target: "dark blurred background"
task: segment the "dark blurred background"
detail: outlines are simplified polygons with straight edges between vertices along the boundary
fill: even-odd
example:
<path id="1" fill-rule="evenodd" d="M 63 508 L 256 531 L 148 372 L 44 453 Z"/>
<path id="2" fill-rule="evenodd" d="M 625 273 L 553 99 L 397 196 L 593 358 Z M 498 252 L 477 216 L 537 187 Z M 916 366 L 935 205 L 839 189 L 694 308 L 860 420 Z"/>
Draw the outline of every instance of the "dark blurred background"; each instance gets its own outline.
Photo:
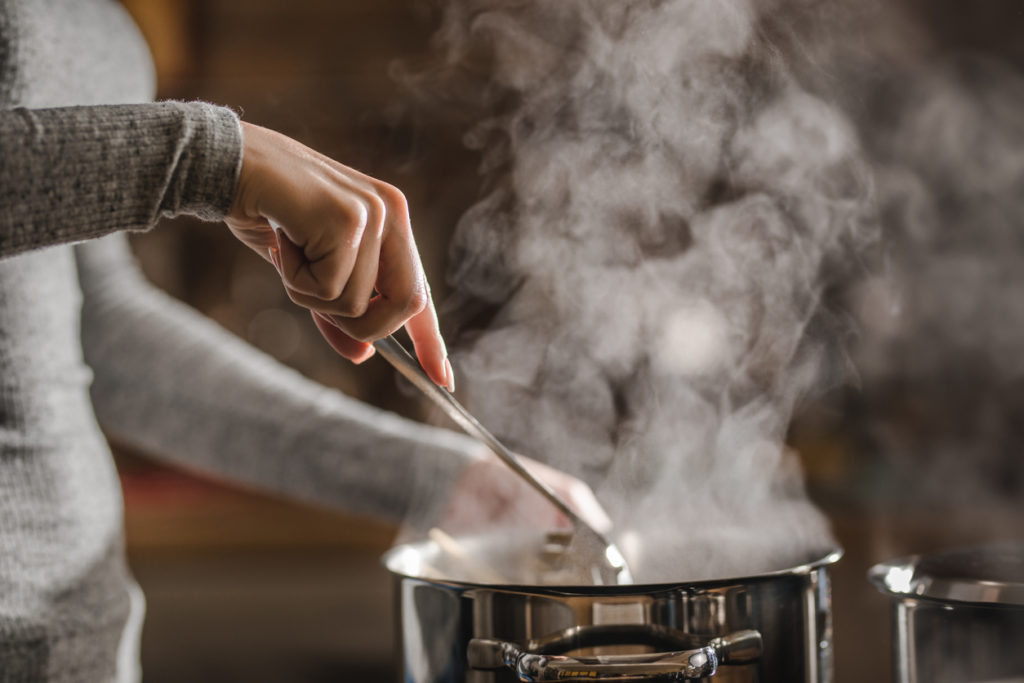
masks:
<path id="1" fill-rule="evenodd" d="M 378 560 L 397 530 L 373 521 L 318 511 L 196 480 L 114 445 L 124 483 L 130 562 L 148 598 L 149 610 L 142 644 L 146 681 L 299 681 L 380 680 L 393 676 L 391 585 Z M 446 246 L 453 225 L 478 195 L 477 158 L 460 143 L 466 121 L 412 116 L 401 107 L 404 92 L 393 76 L 396 63 L 414 65 L 427 57 L 437 16 L 414 0 L 337 1 L 327 0 L 124 0 L 149 41 L 157 67 L 160 98 L 203 99 L 235 108 L 247 121 L 274 128 L 342 162 L 400 186 L 408 197 L 425 265 L 444 318 Z M 811 494 L 830 516 L 846 555 L 834 572 L 837 681 L 888 680 L 890 667 L 888 604 L 863 578 L 872 563 L 899 555 L 1022 535 L 1019 482 L 998 495 L 945 496 L 940 492 L 915 493 L 915 481 L 925 479 L 931 463 L 920 456 L 897 462 L 876 440 L 879 424 L 904 436 L 908 451 L 920 452 L 949 432 L 969 442 L 977 425 L 959 420 L 959 403 L 941 399 L 942 391 L 1021 405 L 1019 383 L 999 384 L 965 371 L 953 385 L 944 378 L 896 377 L 892 381 L 843 385 L 803 408 L 790 437 L 804 461 Z M 132 239 L 141 263 L 153 281 L 241 337 L 316 380 L 383 407 L 417 418 L 421 406 L 397 390 L 390 370 L 377 358 L 357 369 L 333 354 L 319 337 L 306 314 L 289 303 L 269 265 L 235 242 L 223 227 L 180 218 Z M 1018 70 L 1024 66 L 1024 13 L 1010 0 L 971 4 L 902 0 L 918 28 L 945 51 L 969 50 L 996 57 Z M 995 479 L 1018 476 L 1019 440 L 1004 441 L 995 457 Z M 997 418 L 1012 426 L 1019 414 L 1000 407 Z"/>

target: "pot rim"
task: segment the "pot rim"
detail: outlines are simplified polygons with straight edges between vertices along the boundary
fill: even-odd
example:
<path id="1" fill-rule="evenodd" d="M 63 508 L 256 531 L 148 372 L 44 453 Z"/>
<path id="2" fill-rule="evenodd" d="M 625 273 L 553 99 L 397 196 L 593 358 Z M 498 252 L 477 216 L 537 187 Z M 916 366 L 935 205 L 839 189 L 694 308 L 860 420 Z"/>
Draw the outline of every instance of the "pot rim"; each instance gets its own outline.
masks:
<path id="1" fill-rule="evenodd" d="M 1024 607 L 1024 542 L 1014 541 L 987 545 L 966 547 L 933 554 L 915 554 L 889 560 L 875 565 L 868 571 L 868 579 L 879 591 L 892 597 L 912 600 L 921 599 L 945 604 L 949 603 L 998 607 Z"/>
<path id="2" fill-rule="evenodd" d="M 382 563 L 395 577 L 420 581 L 432 584 L 468 589 L 484 589 L 518 593 L 591 595 L 600 594 L 614 595 L 647 593 L 683 588 L 710 588 L 782 578 L 808 575 L 837 562 L 845 554 L 841 547 L 835 546 L 821 553 L 810 554 L 814 559 L 791 567 L 750 575 L 676 582 L 609 585 L 578 585 L 499 583 L 484 583 L 466 580 L 424 577 L 401 568 L 403 563 L 408 564 L 412 555 L 420 554 L 423 548 L 433 545 L 431 541 L 397 544 L 382 555 Z"/>

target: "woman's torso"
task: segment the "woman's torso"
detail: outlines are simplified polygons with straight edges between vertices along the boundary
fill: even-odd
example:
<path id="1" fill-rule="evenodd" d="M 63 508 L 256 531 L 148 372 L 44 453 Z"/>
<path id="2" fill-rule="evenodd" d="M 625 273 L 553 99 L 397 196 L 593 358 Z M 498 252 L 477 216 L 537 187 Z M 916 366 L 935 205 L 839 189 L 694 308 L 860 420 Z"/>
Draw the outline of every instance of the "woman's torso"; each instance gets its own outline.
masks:
<path id="1" fill-rule="evenodd" d="M 72 246 L 64 245 L 0 259 L 0 680 L 82 681 L 111 680 L 115 675 L 117 649 L 131 608 L 131 582 L 123 565 L 121 493 L 109 451 L 95 420 L 89 397 L 90 372 L 83 359 L 79 335 L 81 299 Z M 147 101 L 153 94 L 153 72 L 146 46 L 121 6 L 108 0 L 0 0 L 0 106 L 36 108 Z"/>

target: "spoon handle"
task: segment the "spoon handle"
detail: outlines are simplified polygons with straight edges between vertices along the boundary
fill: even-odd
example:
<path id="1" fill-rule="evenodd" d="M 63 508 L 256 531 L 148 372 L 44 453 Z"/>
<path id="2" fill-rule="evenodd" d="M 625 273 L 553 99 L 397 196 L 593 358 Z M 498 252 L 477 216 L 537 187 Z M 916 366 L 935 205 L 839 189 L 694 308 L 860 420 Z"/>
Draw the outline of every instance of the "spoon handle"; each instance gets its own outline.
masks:
<path id="1" fill-rule="evenodd" d="M 390 335 L 373 343 L 376 351 L 417 388 L 425 394 L 468 434 L 479 440 L 497 455 L 504 463 L 529 484 L 543 495 L 576 525 L 587 525 L 549 486 L 537 478 L 524 467 L 517 456 L 506 447 L 458 402 L 450 392 L 434 383 L 422 369 L 418 362 L 397 339 Z"/>
<path id="2" fill-rule="evenodd" d="M 633 582 L 629 569 L 618 547 L 584 520 L 563 501 L 552 489 L 525 468 L 518 457 L 506 447 L 458 402 L 451 393 L 435 384 L 422 369 L 419 363 L 396 338 L 390 335 L 374 342 L 376 351 L 415 386 L 435 403 L 457 424 L 468 434 L 476 438 L 490 449 L 512 470 L 547 499 L 571 521 L 575 532 L 573 541 L 566 548 L 566 560 L 575 555 L 589 555 L 594 564 L 591 568 L 593 580 L 599 584 L 629 584 Z"/>

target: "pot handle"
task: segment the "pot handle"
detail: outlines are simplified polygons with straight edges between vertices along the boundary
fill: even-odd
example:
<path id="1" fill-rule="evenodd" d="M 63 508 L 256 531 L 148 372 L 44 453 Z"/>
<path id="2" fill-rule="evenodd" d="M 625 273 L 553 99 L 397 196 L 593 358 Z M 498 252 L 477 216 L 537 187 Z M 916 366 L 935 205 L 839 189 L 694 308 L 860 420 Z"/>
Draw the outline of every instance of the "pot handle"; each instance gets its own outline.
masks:
<path id="1" fill-rule="evenodd" d="M 590 657 L 574 657 L 533 652 L 515 643 L 492 639 L 474 638 L 469 642 L 468 659 L 470 668 L 478 670 L 491 670 L 506 668 L 515 671 L 520 681 L 529 683 L 543 681 L 591 681 L 604 679 L 623 682 L 636 681 L 667 681 L 690 680 L 713 676 L 721 664 L 740 664 L 756 661 L 762 653 L 762 636 L 757 630 L 743 630 L 724 636 L 710 639 L 704 646 L 691 649 L 633 655 L 610 655 Z"/>

